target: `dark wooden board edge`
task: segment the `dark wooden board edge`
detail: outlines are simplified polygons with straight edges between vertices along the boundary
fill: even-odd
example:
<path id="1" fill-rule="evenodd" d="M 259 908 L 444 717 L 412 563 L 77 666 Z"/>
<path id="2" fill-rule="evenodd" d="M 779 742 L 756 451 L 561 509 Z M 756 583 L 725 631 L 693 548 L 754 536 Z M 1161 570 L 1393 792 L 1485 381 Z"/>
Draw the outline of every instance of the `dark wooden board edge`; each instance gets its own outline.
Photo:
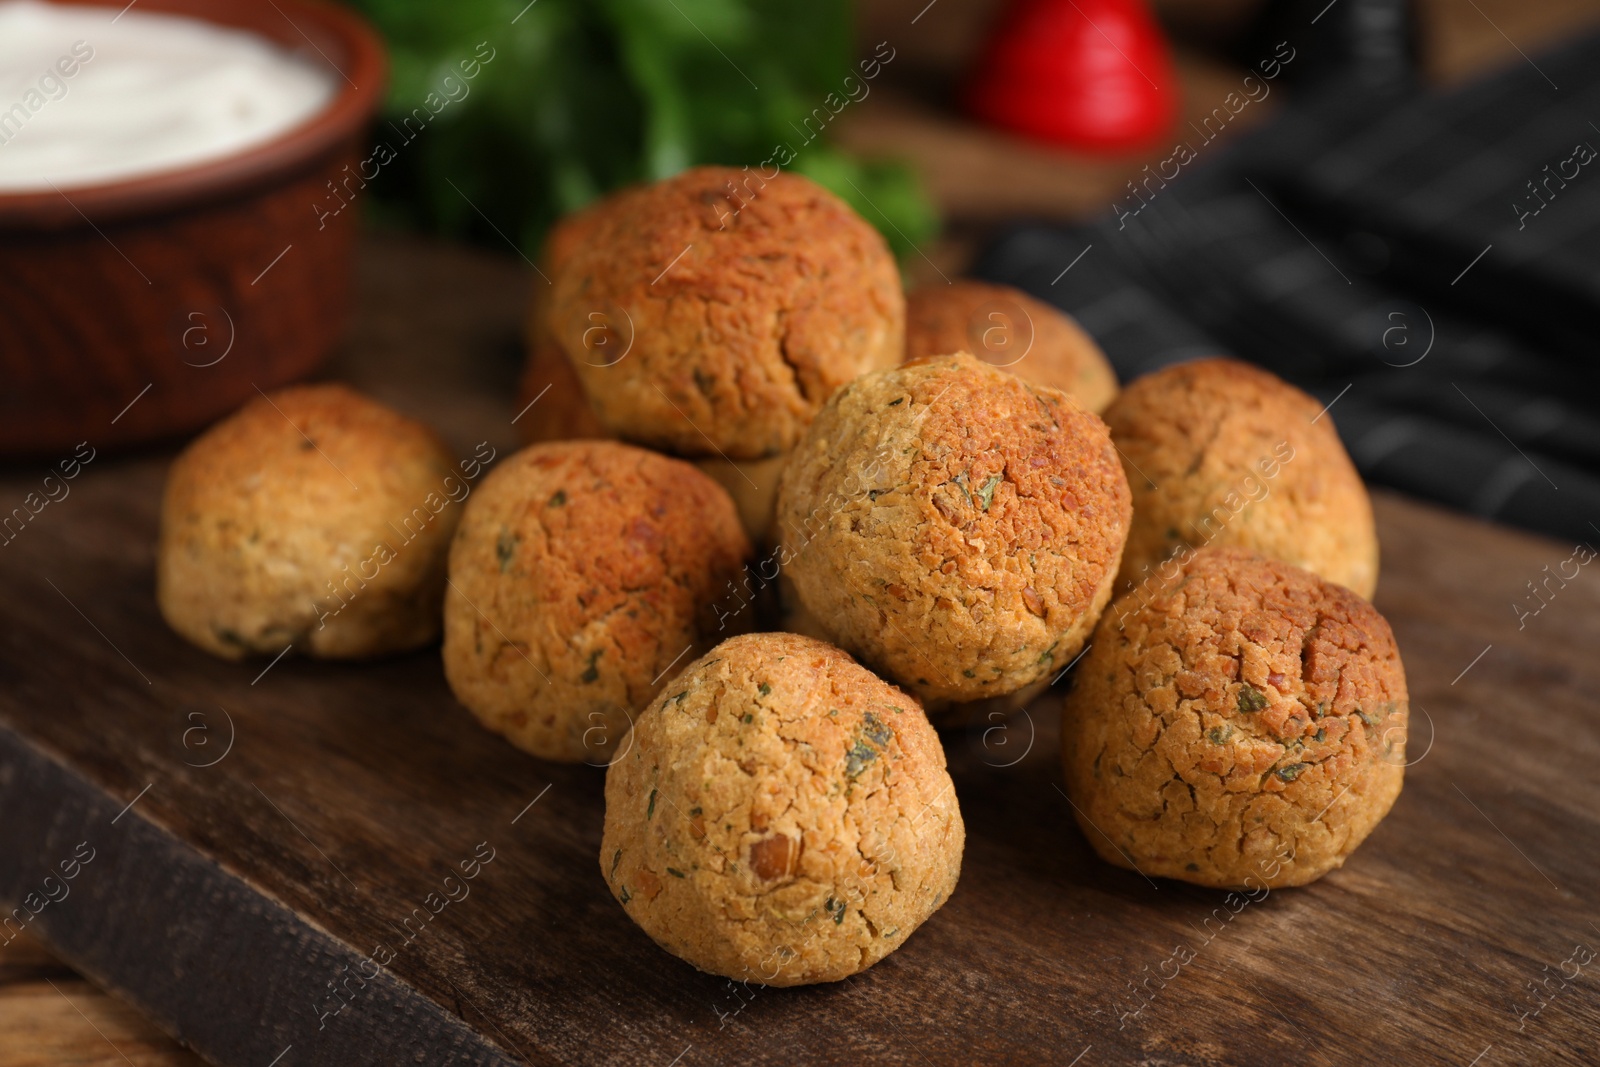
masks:
<path id="1" fill-rule="evenodd" d="M 0 724 L 0 856 L 45 858 L 48 867 L 33 863 L 0 863 L 0 901 L 6 902 L 0 946 L 23 927 L 81 973 L 136 1007 L 170 1035 L 220 1067 L 288 1067 L 307 1062 L 386 1065 L 410 1063 L 512 1067 L 519 1063 L 458 1017 L 389 972 L 362 966 L 363 955 L 139 815 L 136 803 L 121 811 L 118 802 L 10 728 Z M 349 1004 L 340 1011 L 329 983 L 345 982 Z"/>

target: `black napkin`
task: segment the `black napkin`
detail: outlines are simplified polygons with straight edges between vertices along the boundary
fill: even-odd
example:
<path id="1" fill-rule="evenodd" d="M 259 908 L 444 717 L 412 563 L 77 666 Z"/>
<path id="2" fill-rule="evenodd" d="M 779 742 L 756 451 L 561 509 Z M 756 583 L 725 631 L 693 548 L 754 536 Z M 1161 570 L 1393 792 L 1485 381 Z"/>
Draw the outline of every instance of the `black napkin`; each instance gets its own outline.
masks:
<path id="1" fill-rule="evenodd" d="M 1324 400 L 1364 478 L 1483 516 L 1569 539 L 1600 543 L 1600 195 L 1600 94 L 1600 36 L 1589 36 L 1448 93 L 1393 85 L 1375 88 L 1351 77 L 1302 89 L 1274 120 L 1230 143 L 1209 143 L 1200 129 L 1186 132 L 1193 159 L 1153 171 L 1092 226 L 1023 225 L 1005 232 L 980 258 L 974 274 L 1023 289 L 1072 313 L 1102 345 L 1124 381 L 1150 369 L 1201 355 L 1229 354 L 1261 364 Z"/>

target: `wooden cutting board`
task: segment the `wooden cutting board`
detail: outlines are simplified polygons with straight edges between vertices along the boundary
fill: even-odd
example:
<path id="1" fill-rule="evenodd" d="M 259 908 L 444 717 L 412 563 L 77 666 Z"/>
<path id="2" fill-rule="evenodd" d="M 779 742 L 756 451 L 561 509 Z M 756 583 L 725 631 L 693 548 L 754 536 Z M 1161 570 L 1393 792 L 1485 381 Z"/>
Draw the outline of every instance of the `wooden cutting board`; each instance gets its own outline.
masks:
<path id="1" fill-rule="evenodd" d="M 538 762 L 482 731 L 448 694 L 435 650 L 369 664 L 219 662 L 186 645 L 163 626 L 153 602 L 153 547 L 159 494 L 170 449 L 130 458 L 96 457 L 0 550 L 0 901 L 23 906 L 27 931 L 222 1067 L 427 1063 L 705 1064 L 1234 1063 L 1595 1063 L 1600 1056 L 1600 750 L 1595 693 L 1600 691 L 1600 564 L 1585 567 L 1521 623 L 1512 605 L 1574 554 L 1571 547 L 1487 526 L 1383 494 L 1377 504 L 1385 562 L 1378 600 L 1401 642 L 1414 702 L 1408 783 L 1394 811 L 1341 872 L 1252 902 L 1110 868 L 1091 854 L 1058 787 L 1055 692 L 1003 729 L 943 735 L 969 834 L 961 884 L 949 903 L 899 951 L 863 975 L 828 987 L 751 989 L 697 972 L 656 948 L 610 899 L 598 870 L 602 772 Z M 467 251 L 384 240 L 365 249 L 361 312 L 336 373 L 438 426 L 462 456 L 485 439 L 503 452 L 514 446 L 516 334 L 529 272 Z M 0 513 L 22 503 L 58 457 L 0 472 Z"/>

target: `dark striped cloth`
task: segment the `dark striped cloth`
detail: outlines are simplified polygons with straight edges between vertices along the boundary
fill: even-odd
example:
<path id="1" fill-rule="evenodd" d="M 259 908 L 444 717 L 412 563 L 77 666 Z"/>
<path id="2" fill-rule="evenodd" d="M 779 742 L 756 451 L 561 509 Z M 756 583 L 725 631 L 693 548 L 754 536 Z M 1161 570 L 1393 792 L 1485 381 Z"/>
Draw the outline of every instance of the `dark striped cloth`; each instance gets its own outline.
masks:
<path id="1" fill-rule="evenodd" d="M 1122 379 L 1195 356 L 1228 353 L 1261 364 L 1333 405 L 1329 412 L 1366 479 L 1520 527 L 1600 545 L 1600 154 L 1600 45 L 1595 35 L 1450 93 L 1376 92 L 1337 83 L 1303 93 L 1271 122 L 1225 147 L 1190 138 L 1198 157 L 1170 181 L 1148 180 L 1108 209 L 1106 222 L 1081 227 L 1021 226 L 1002 235 L 979 259 L 977 276 L 1017 286 L 1072 313 L 1106 350 Z"/>

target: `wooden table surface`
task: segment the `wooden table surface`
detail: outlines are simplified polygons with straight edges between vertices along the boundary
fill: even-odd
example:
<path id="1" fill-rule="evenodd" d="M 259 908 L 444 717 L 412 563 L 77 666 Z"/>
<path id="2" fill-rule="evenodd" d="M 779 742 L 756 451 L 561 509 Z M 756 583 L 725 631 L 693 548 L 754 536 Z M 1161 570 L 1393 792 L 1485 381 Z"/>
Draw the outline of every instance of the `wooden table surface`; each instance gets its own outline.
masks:
<path id="1" fill-rule="evenodd" d="M 391 1062 L 706 1064 L 1060 1062 L 1101 1063 L 1592 1063 L 1600 1053 L 1600 995 L 1581 952 L 1599 945 L 1600 785 L 1594 693 L 1600 690 L 1600 579 L 1584 570 L 1521 628 L 1510 604 L 1573 550 L 1382 495 L 1377 500 L 1385 564 L 1377 602 L 1396 629 L 1414 698 L 1413 765 L 1396 809 L 1344 869 L 1305 889 L 1279 891 L 1231 916 L 1224 895 L 1111 868 L 1093 857 L 1058 791 L 1053 694 L 1003 732 L 944 735 L 969 834 L 960 888 L 908 945 L 862 976 L 826 987 L 744 992 L 662 954 L 615 907 L 598 875 L 601 773 L 525 757 L 478 728 L 448 695 L 434 651 L 368 664 L 219 662 L 186 645 L 161 624 L 151 597 L 156 506 L 168 453 L 97 461 L 0 556 L 0 811 L 0 899 L 20 900 L 83 841 L 95 852 L 61 902 L 47 905 L 27 930 L 220 1065 Z M 390 239 L 367 247 L 361 322 L 337 373 L 436 425 L 464 456 L 479 439 L 508 448 L 523 272 L 476 253 Z M 15 984 L 11 1010 L 47 1031 L 82 1010 L 93 1026 L 117 1012 L 76 983 L 57 992 L 35 980 Z M 411 943 L 400 928 L 455 865 L 486 847 L 494 853 L 463 901 L 450 905 Z M 123 1012 L 87 1059 L 51 1058 L 34 1042 L 8 1062 L 165 1062 Z M 357 984 L 336 1016 L 327 983 L 345 981 L 381 943 L 396 953 L 382 978 Z M 27 469 L 0 476 L 0 500 L 25 494 L 34 476 Z M 0 961 L 31 959 L 20 940 L 0 950 Z M 1196 958 L 1171 974 L 1179 945 Z"/>
<path id="2" fill-rule="evenodd" d="M 1419 707 L 1451 713 L 1439 750 L 1414 769 L 1393 820 L 1330 886 L 1376 877 L 1367 853 L 1390 839 L 1419 795 L 1445 798 L 1443 835 L 1496 836 L 1501 848 L 1479 867 L 1459 862 L 1445 876 L 1475 894 L 1478 906 L 1441 919 L 1451 931 L 1436 955 L 1443 970 L 1383 976 L 1383 990 L 1308 1006 L 1301 995 L 1274 1004 L 1262 1025 L 1301 1035 L 1304 1059 L 1318 1063 L 1326 1050 L 1305 1036 L 1306 1018 L 1286 1007 L 1335 1015 L 1352 1029 L 1461 1037 L 1461 1049 L 1483 1036 L 1481 1062 L 1594 1062 L 1594 976 L 1586 971 L 1570 981 L 1573 947 L 1600 945 L 1594 922 L 1593 754 L 1592 700 L 1583 688 L 1596 637 L 1594 577 L 1586 574 L 1519 633 L 1509 604 L 1571 550 L 1380 497 L 1378 501 L 1387 575 L 1377 603 L 1396 621 Z M 455 249 L 403 250 L 397 265 L 381 242 L 363 255 L 363 309 L 339 371 L 367 378 L 374 393 L 456 426 L 505 422 L 524 280 L 516 271 Z M 0 1067 L 133 1063 L 143 1067 L 201 1063 L 132 1008 L 68 968 L 26 932 L 0 947 Z M 1018 161 L 1009 178 L 1018 209 L 1059 215 L 1089 205 L 1114 175 L 1101 165 L 998 140 L 889 92 L 846 134 L 862 145 L 909 155 L 927 168 L 958 233 L 992 185 L 986 171 L 948 166 L 949 159 L 976 151 Z M 1597 0 L 1483 0 L 1469 7 L 1452 0 L 1426 0 L 1429 69 L 1438 81 L 1454 81 L 1538 47 L 1600 15 Z M 1213 954 L 1222 973 L 1248 979 L 1253 955 L 1278 956 L 1323 969 L 1304 952 L 1307 940 L 1329 942 L 1313 913 L 1303 930 L 1271 901 L 1257 909 L 1255 931 Z M 1141 1044 L 1149 1062 L 1238 1061 L 1205 1030 L 1218 1006 L 1151 1005 L 1139 1018 L 1191 1021 L 1191 1049 Z M 1102 977 L 1100 999 L 1057 998 L 1061 1014 L 1106 1012 L 1116 985 L 1167 959 L 1166 950 L 1117 961 L 1130 971 Z M 1380 907 L 1367 930 L 1334 940 L 1333 955 L 1365 959 L 1398 934 L 1395 919 Z M 391 303 L 405 287 L 398 275 L 415 263 L 428 283 L 457 295 L 462 314 L 442 310 L 436 291 L 399 308 Z M 1461 985 L 1473 1010 L 1438 1015 L 1418 991 L 1436 983 Z M 975 994 L 966 1010 L 1002 1029 L 1021 1007 L 1017 1001 Z M 958 272 L 970 246 L 959 238 L 925 248 L 944 271 Z M 1214 64 L 1182 58 L 1192 101 L 1218 76 Z M 1439 684 L 1456 658 L 1470 657 L 1479 638 L 1488 651 L 1456 685 Z M 986 993 L 996 974 L 952 968 L 946 982 Z M 1415 1047 L 1419 1062 L 1466 1062 L 1448 1039 L 1433 1048 Z M 1485 766 L 1440 759 L 1462 745 L 1491 749 Z M 54 515 L 67 557 L 84 516 Z M 415 381 L 423 369 L 443 384 L 425 399 L 395 381 Z M 634 947 L 669 980 L 678 966 L 645 943 Z M 1083 1064 L 1139 1058 L 1105 1044 Z M 1403 607 L 1397 572 L 1413 566 L 1421 572 Z M 47 659 L 61 681 L 74 670 L 59 647 Z M 1393 890 L 1428 895 L 1434 887 L 1402 878 Z M 880 0 L 867 8 L 879 20 L 894 19 L 893 4 Z M 9 613 L 48 607 L 46 600 L 10 601 Z M 1078 1050 L 1064 1045 L 1039 1058 L 1069 1062 Z M 1551 688 L 1568 715 L 1552 719 L 1545 696 Z M 1536 1040 L 1542 1031 L 1565 1046 L 1565 1059 Z M 1546 908 L 1547 897 L 1571 906 L 1575 891 L 1589 908 Z M 1034 827 L 1036 812 L 1025 806 L 1009 816 Z M 400 367 L 394 379 L 372 365 L 385 359 Z M 1532 941 L 1525 940 L 1531 915 L 1544 919 Z M 28 483 L 23 474 L 3 479 L 8 492 Z M 716 1062 L 687 1048 L 682 1063 Z M 979 745 L 978 765 L 1002 762 Z M 1067 850 L 1076 861 L 1089 859 L 1079 841 Z M 107 464 L 95 476 L 115 479 L 120 466 Z M 1419 662 L 1422 646 L 1438 651 L 1438 658 Z M 7 856 L 5 866 L 45 857 Z M 1254 997 L 1272 989 L 1257 976 Z M 1490 946 L 1520 944 L 1510 956 Z M 183 719 L 167 731 L 182 740 Z M 962 793 L 970 821 L 978 810 Z M 1548 1001 L 1538 1016 L 1518 1017 Z M 1232 996 L 1249 996 L 1242 980 Z"/>

